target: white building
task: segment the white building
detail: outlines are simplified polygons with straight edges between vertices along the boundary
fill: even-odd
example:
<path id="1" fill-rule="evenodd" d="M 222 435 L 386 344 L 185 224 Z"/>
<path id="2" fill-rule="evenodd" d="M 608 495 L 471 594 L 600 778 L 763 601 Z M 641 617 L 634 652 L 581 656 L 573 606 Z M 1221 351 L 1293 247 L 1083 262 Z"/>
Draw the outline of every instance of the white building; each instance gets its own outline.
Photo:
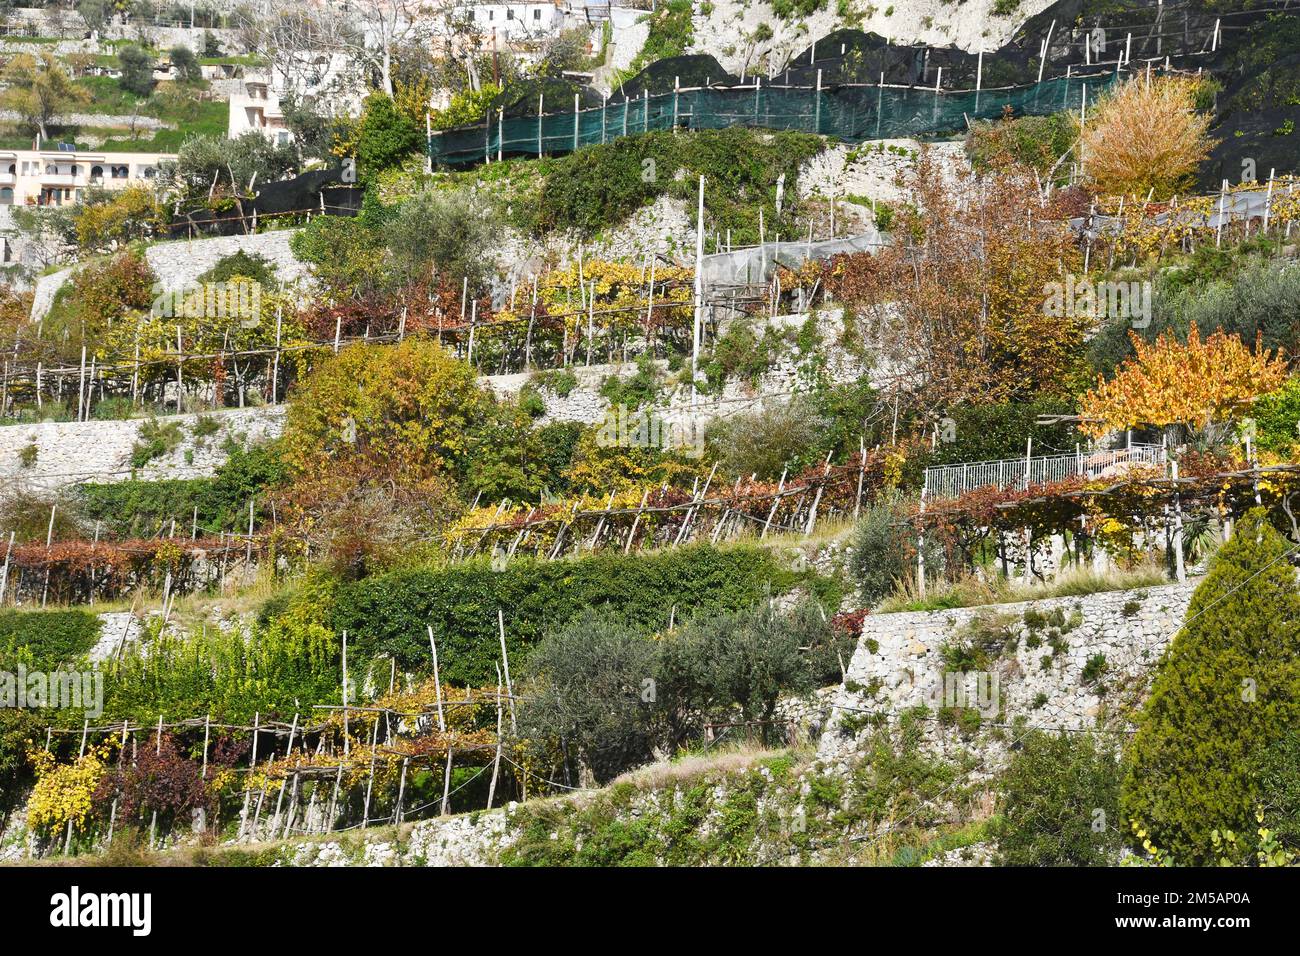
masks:
<path id="1" fill-rule="evenodd" d="M 78 202 L 86 188 L 121 189 L 142 183 L 150 184 L 159 176 L 161 164 L 176 161 L 176 154 L 132 152 L 111 152 L 38 149 L 34 150 L 0 150 L 0 206 L 22 205 L 61 206 Z"/>
<path id="2" fill-rule="evenodd" d="M 233 139 L 253 130 L 280 144 L 293 140 L 282 110 L 281 99 L 291 91 L 302 97 L 313 97 L 336 116 L 356 116 L 360 114 L 365 88 L 364 81 L 349 57 L 341 53 L 304 52 L 291 60 L 287 67 L 277 66 L 268 71 L 246 71 L 240 88 L 230 95 L 228 119 L 228 137 Z"/>
<path id="3" fill-rule="evenodd" d="M 494 33 L 499 39 L 507 41 L 518 41 L 552 35 L 560 32 L 564 27 L 564 12 L 553 3 L 547 2 L 531 3 L 507 3 L 475 4 L 472 9 L 474 27 L 482 34 L 489 36 Z"/>
<path id="4" fill-rule="evenodd" d="M 232 93 L 229 102 L 228 127 L 228 138 L 235 139 L 250 131 L 255 131 L 283 146 L 292 140 L 292 135 L 288 128 L 280 104 L 280 93 L 273 89 L 268 77 L 260 75 L 245 76 L 241 91 Z"/>

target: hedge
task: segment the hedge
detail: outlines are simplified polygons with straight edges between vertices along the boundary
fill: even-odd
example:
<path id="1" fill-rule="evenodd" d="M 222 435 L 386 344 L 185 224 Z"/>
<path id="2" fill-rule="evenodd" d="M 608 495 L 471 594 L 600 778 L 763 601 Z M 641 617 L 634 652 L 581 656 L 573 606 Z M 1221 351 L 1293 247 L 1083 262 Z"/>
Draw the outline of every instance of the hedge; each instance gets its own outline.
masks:
<path id="1" fill-rule="evenodd" d="M 0 612 L 0 669 L 11 669 L 21 660 L 26 666 L 48 669 L 70 662 L 88 652 L 97 642 L 102 622 L 95 614 L 82 610 L 30 611 L 5 610 Z"/>
<path id="2" fill-rule="evenodd" d="M 264 445 L 248 449 L 232 448 L 226 461 L 211 478 L 148 480 L 135 479 L 107 484 L 86 483 L 77 487 L 77 509 L 90 521 L 103 521 L 108 533 L 124 536 L 156 534 L 175 520 L 178 532 L 189 533 L 197 507 L 199 530 L 211 533 L 242 529 L 247 521 L 247 509 L 250 498 L 259 501 L 263 490 L 282 481 L 286 472 L 273 445 Z M 263 508 L 257 507 L 260 519 Z"/>
<path id="3" fill-rule="evenodd" d="M 697 614 L 726 611 L 752 605 L 769 593 L 784 593 L 802 583 L 833 612 L 840 596 L 837 583 L 811 572 L 788 572 L 767 550 L 751 546 L 716 547 L 696 545 L 650 555 L 605 554 L 564 561 L 517 560 L 498 573 L 487 560 L 442 567 L 395 571 L 345 585 L 338 592 L 332 617 L 334 631 L 348 630 L 350 651 L 358 661 L 391 653 L 402 667 L 425 670 L 431 665 L 427 626 L 435 628 L 443 681 L 480 687 L 496 681 L 494 664 L 500 659 L 497 610 L 503 610 L 511 665 L 521 665 L 533 643 L 589 607 L 618 616 L 636 629 L 665 629 L 675 608 L 678 622 Z"/>

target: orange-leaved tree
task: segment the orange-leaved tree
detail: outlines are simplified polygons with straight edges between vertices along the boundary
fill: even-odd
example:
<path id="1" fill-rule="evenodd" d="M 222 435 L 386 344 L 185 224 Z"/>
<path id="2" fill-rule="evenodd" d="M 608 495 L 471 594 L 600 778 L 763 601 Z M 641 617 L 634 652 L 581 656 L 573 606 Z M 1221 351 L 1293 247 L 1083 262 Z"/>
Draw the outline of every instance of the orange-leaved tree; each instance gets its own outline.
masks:
<path id="1" fill-rule="evenodd" d="M 1203 341 L 1194 323 L 1185 344 L 1164 332 L 1151 344 L 1133 334 L 1135 353 L 1108 382 L 1101 379 L 1082 399 L 1079 407 L 1089 433 L 1098 437 L 1109 431 L 1143 425 L 1166 426 L 1180 425 L 1202 434 L 1231 420 L 1235 412 L 1262 394 L 1277 388 L 1286 376 L 1286 365 L 1281 356 L 1259 347 L 1251 350 L 1236 336 L 1218 330 Z"/>
<path id="2" fill-rule="evenodd" d="M 1201 79 L 1190 77 L 1138 77 L 1125 82 L 1099 101 L 1085 123 L 1081 137 L 1083 171 L 1099 193 L 1110 195 L 1136 195 L 1144 199 L 1151 191 L 1158 200 L 1189 187 L 1200 162 L 1207 157 L 1215 142 L 1207 136 L 1211 115 L 1197 110 L 1197 101 L 1203 90 Z"/>

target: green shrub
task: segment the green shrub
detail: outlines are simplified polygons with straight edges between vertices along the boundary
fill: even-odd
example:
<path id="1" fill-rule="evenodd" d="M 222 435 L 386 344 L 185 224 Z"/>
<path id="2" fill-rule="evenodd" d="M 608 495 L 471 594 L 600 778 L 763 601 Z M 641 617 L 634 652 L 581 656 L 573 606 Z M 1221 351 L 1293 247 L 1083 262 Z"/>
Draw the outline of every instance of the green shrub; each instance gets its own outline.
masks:
<path id="1" fill-rule="evenodd" d="M 77 486 L 75 504 L 78 513 L 92 522 L 101 521 L 110 532 L 120 535 L 154 534 L 175 519 L 179 528 L 190 529 L 197 507 L 199 530 L 212 533 L 240 529 L 246 525 L 249 500 L 257 500 L 255 518 L 263 516 L 262 491 L 280 483 L 284 477 L 284 469 L 273 446 L 267 445 L 249 449 L 233 448 L 226 463 L 220 467 L 212 478 L 147 481 L 136 479 L 108 484 L 87 483 Z"/>
<path id="2" fill-rule="evenodd" d="M 1293 730 L 1288 732 L 1264 750 L 1259 759 L 1259 774 L 1260 788 L 1264 796 L 1262 808 L 1264 815 L 1263 825 L 1274 831 L 1282 845 L 1291 850 L 1300 849 L 1300 734 Z"/>
<path id="3" fill-rule="evenodd" d="M 735 126 L 722 130 L 704 130 L 685 134 L 657 131 L 620 138 L 610 143 L 592 146 L 553 160 L 539 196 L 534 229 L 543 232 L 558 228 L 575 228 L 589 235 L 615 225 L 655 198 L 666 195 L 687 201 L 693 209 L 700 175 L 705 175 L 705 199 L 711 228 L 731 232 L 734 244 L 758 244 L 759 209 L 765 210 L 767 235 L 796 233 L 797 201 L 792 200 L 801 164 L 825 146 L 818 136 L 790 132 L 764 133 Z M 780 219 L 772 215 L 777 179 L 784 174 L 786 181 L 785 205 Z"/>
<path id="4" fill-rule="evenodd" d="M 295 712 L 306 716 L 314 705 L 341 703 L 340 639 L 323 623 L 331 602 L 334 585 L 326 579 L 313 579 L 277 601 L 277 613 L 263 615 L 247 637 L 240 628 L 224 629 L 209 627 L 188 636 L 161 634 L 155 620 L 141 645 L 130 647 L 105 680 L 105 719 L 149 722 L 161 714 L 211 713 L 214 719 L 248 723 L 259 711 L 265 721 L 270 714 L 289 720 Z M 351 699 L 359 699 L 355 687 Z"/>
<path id="5" fill-rule="evenodd" d="M 499 661 L 497 610 L 504 611 L 508 647 L 513 662 L 545 635 L 560 628 L 586 608 L 593 608 L 644 631 L 665 628 L 673 614 L 680 623 L 692 615 L 750 607 L 771 592 L 782 593 L 801 581 L 816 589 L 825 605 L 839 605 L 830 582 L 813 574 L 786 572 L 767 550 L 745 546 L 720 548 L 698 545 L 647 555 L 603 554 L 565 561 L 516 560 L 499 573 L 485 559 L 445 567 L 395 571 L 342 586 L 331 620 L 335 630 L 348 629 L 359 658 L 384 654 L 395 655 L 400 667 L 423 668 L 429 664 L 428 624 L 438 637 L 443 678 L 453 683 L 479 686 L 495 682 L 494 664 Z"/>
<path id="6" fill-rule="evenodd" d="M 1252 413 L 1256 423 L 1256 441 L 1260 449 L 1285 454 L 1291 451 L 1300 441 L 1300 376 L 1292 375 L 1279 388 L 1256 399 Z"/>
<path id="7" fill-rule="evenodd" d="M 702 364 L 709 390 L 720 391 L 727 379 L 738 379 L 756 387 L 761 375 L 771 368 L 785 347 L 784 339 L 779 330 L 769 326 L 765 327 L 760 338 L 750 321 L 737 321 L 730 324 L 714 344 Z"/>
<path id="8" fill-rule="evenodd" d="M 409 118 L 397 110 L 391 97 L 377 92 L 367 97 L 357 131 L 356 156 L 359 169 L 364 176 L 370 176 L 397 165 L 425 145 L 424 134 Z"/>
<path id="9" fill-rule="evenodd" d="M 1124 839 L 1119 829 L 1119 771 L 1115 752 L 1089 734 L 1061 733 L 1054 735 L 1035 730 L 1025 735 L 1000 779 L 998 807 L 1000 819 L 995 831 L 999 864 L 1018 866 L 1105 865 L 1112 862 Z"/>
<path id="10" fill-rule="evenodd" d="M 636 372 L 626 377 L 615 375 L 608 376 L 601 382 L 600 393 L 612 406 L 625 406 L 630 410 L 654 404 L 660 389 L 660 371 L 649 352 L 640 355 L 636 362 Z"/>
<path id="11" fill-rule="evenodd" d="M 656 743 L 655 717 L 658 713 L 654 682 L 659 673 L 658 644 L 625 624 L 588 609 L 538 645 L 523 673 L 538 682 L 522 709 L 523 731 L 530 739 L 562 741 L 574 748 L 602 784 L 626 770 L 651 760 Z"/>
<path id="12" fill-rule="evenodd" d="M 801 462 L 812 456 L 824 437 L 830 422 L 818 415 L 810 400 L 797 396 L 791 402 L 768 405 L 757 410 L 717 419 L 707 427 L 705 436 L 708 447 L 729 474 L 748 477 L 752 474 L 764 481 L 776 481 L 784 471 L 795 472 Z"/>
<path id="13" fill-rule="evenodd" d="M 150 462 L 176 449 L 183 437 L 180 425 L 177 421 L 160 422 L 156 419 L 151 418 L 141 424 L 138 434 L 140 438 L 133 447 L 130 459 L 133 470 L 142 468 Z"/>
<path id="14" fill-rule="evenodd" d="M 773 12 L 778 18 L 786 20 L 807 17 L 824 8 L 827 0 L 772 0 L 772 6 Z M 888 9 L 892 12 L 892 6 Z M 886 15 L 890 15 L 887 10 Z"/>
<path id="15" fill-rule="evenodd" d="M 658 10 L 649 16 L 648 34 L 642 49 L 632 64 L 633 69 L 637 70 L 658 60 L 684 55 L 693 41 L 692 0 L 668 0 L 658 5 Z"/>
<path id="16" fill-rule="evenodd" d="M 1085 685 L 1093 684 L 1100 680 L 1106 673 L 1108 669 L 1108 662 L 1105 654 L 1099 652 L 1089 657 L 1082 671 L 1081 679 Z"/>
<path id="17" fill-rule="evenodd" d="M 940 441 L 930 459 L 930 464 L 939 464 L 1021 458 L 1025 455 L 1028 441 L 1032 440 L 1034 453 L 1041 454 L 1040 449 L 1072 449 L 1077 439 L 1070 425 L 1043 426 L 1035 424 L 1038 416 L 1046 414 L 1063 414 L 1072 411 L 1069 405 L 1056 400 L 1042 399 L 1029 403 L 1003 403 L 987 405 L 962 405 L 947 410 L 953 426 L 947 436 L 941 429 Z"/>
<path id="18" fill-rule="evenodd" d="M 220 423 L 215 416 L 207 415 L 200 415 L 195 420 L 192 426 L 191 431 L 195 438 L 204 438 L 213 435 L 220 431 Z"/>
<path id="19" fill-rule="evenodd" d="M 813 688 L 812 656 L 804 649 L 818 640 L 815 609 L 800 607 L 781 613 L 766 601 L 755 607 L 696 620 L 656 638 L 606 614 L 588 609 L 542 641 L 532 655 L 525 673 L 532 680 L 521 714 L 526 738 L 575 747 L 602 783 L 653 758 L 656 751 L 674 753 L 689 742 L 703 740 L 704 722 L 710 718 L 731 720 L 739 710 L 737 737 L 752 736 L 770 742 L 784 738 L 784 729 L 775 718 L 776 703 L 783 692 L 803 693 Z M 823 620 L 820 631 L 830 630 Z"/>
<path id="20" fill-rule="evenodd" d="M 1288 544 L 1267 521 L 1264 511 L 1255 508 L 1239 521 L 1230 540 L 1219 550 L 1209 572 L 1192 597 L 1186 622 L 1164 655 L 1127 755 L 1121 804 L 1126 818 L 1142 836 L 1179 865 L 1211 862 L 1211 832 L 1230 829 L 1241 835 L 1243 853 L 1254 851 L 1255 813 L 1268 799 L 1255 768 L 1260 755 L 1290 732 L 1300 718 L 1300 594 L 1294 570 L 1285 559 Z"/>
<path id="21" fill-rule="evenodd" d="M 256 253 L 250 254 L 241 249 L 221 259 L 210 269 L 199 277 L 198 282 L 227 282 L 236 277 L 252 280 L 262 285 L 265 289 L 270 290 L 277 288 L 279 284 L 276 277 L 277 265 L 266 257 Z"/>
<path id="22" fill-rule="evenodd" d="M 536 382 L 538 387 L 545 387 L 559 397 L 566 398 L 578 385 L 577 377 L 573 372 L 567 369 L 555 369 L 534 373 L 531 379 Z"/>
<path id="23" fill-rule="evenodd" d="M 95 614 L 81 610 L 33 611 L 0 610 L 0 668 L 9 670 L 21 660 L 28 667 L 48 670 L 73 661 L 85 654 L 96 644 L 102 623 Z"/>
<path id="24" fill-rule="evenodd" d="M 899 498 L 883 497 L 863 511 L 855 533 L 849 564 L 851 574 L 858 587 L 864 604 L 871 605 L 888 596 L 914 572 L 916 559 L 915 534 L 905 520 L 905 505 Z M 926 556 L 928 569 L 936 568 L 937 551 L 929 550 Z"/>
<path id="25" fill-rule="evenodd" d="M 546 414 L 546 402 L 532 383 L 528 381 L 521 389 L 518 395 L 518 407 L 531 418 L 538 418 Z"/>
<path id="26" fill-rule="evenodd" d="M 147 96 L 152 92 L 154 85 L 153 73 L 154 63 L 153 57 L 138 45 L 130 44 L 119 49 L 117 56 L 120 73 L 119 82 L 121 88 L 141 97 Z"/>

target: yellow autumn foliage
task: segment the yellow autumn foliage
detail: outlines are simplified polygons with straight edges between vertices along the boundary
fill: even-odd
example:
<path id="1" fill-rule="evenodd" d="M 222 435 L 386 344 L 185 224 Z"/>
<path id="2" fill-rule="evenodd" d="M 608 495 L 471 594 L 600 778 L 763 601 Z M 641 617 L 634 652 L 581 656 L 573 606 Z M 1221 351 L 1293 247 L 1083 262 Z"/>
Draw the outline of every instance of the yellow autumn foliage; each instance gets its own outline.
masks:
<path id="1" fill-rule="evenodd" d="M 27 804 L 27 820 L 29 828 L 57 830 L 71 821 L 75 829 L 84 829 L 93 807 L 94 795 L 106 770 L 109 745 L 105 744 L 91 749 L 75 762 L 61 765 L 47 749 L 29 750 L 29 759 L 34 768 L 37 779 Z"/>
<path id="2" fill-rule="evenodd" d="M 1229 416 L 1233 410 L 1278 387 L 1287 375 L 1283 358 L 1257 346 L 1253 352 L 1236 336 L 1217 331 L 1203 341 L 1193 324 L 1185 345 L 1169 334 L 1162 334 L 1151 344 L 1132 334 L 1136 355 L 1127 361 L 1110 381 L 1099 379 L 1097 385 L 1082 397 L 1080 408 L 1087 432 L 1098 438 L 1110 431 L 1145 425 L 1163 426 L 1179 424 L 1200 428 Z"/>

